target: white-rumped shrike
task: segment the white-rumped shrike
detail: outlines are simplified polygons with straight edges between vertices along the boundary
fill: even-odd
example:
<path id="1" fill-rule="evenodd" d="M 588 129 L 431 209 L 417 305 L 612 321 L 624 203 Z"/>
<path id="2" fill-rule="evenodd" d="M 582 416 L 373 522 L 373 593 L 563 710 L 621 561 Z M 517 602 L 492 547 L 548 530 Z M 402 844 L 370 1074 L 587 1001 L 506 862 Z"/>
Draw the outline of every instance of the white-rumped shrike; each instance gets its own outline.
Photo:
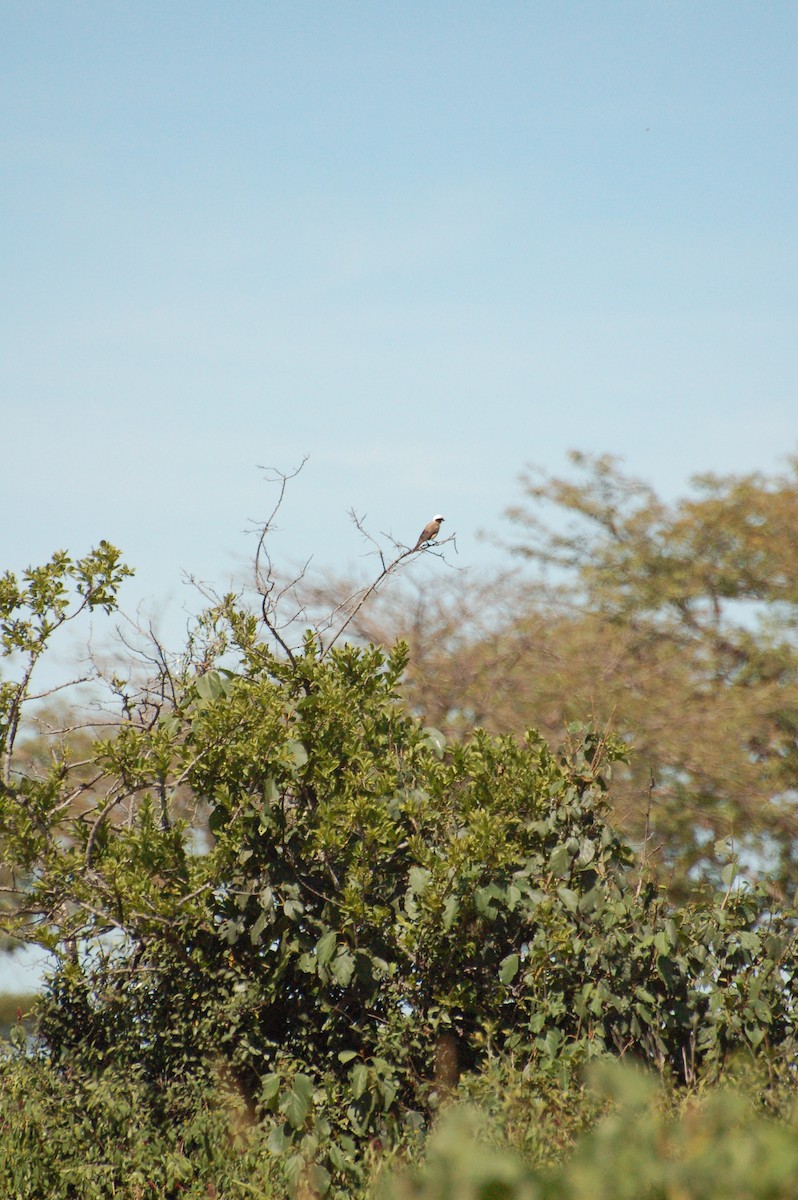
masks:
<path id="1" fill-rule="evenodd" d="M 425 544 L 435 539 L 444 520 L 443 515 L 436 515 L 424 528 L 412 552 L 419 550 Z"/>

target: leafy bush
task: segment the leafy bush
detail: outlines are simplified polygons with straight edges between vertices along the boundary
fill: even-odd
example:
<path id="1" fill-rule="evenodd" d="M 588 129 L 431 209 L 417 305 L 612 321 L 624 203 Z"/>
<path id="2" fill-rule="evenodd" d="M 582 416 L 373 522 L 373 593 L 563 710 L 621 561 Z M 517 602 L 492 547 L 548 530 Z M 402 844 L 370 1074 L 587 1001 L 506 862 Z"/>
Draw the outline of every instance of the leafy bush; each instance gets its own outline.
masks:
<path id="1" fill-rule="evenodd" d="M 258 1196 L 263 1200 L 284 1195 L 284 1188 L 270 1179 L 270 1160 L 261 1131 L 252 1125 L 240 1096 L 211 1070 L 204 1079 L 169 1087 L 161 1100 L 174 1115 L 171 1122 L 156 1119 L 151 1102 L 151 1089 L 140 1071 L 107 1067 L 104 1071 L 54 1070 L 46 1057 L 27 1055 L 16 1060 L 6 1058 L 2 1065 L 3 1106 L 0 1112 L 0 1194 L 12 1200 L 106 1200 L 141 1200 L 148 1196 L 236 1200 Z"/>
<path id="2" fill-rule="evenodd" d="M 631 1069 L 607 1065 L 595 1074 L 599 1098 L 612 1107 L 577 1143 L 573 1153 L 556 1167 L 532 1168 L 516 1151 L 490 1143 L 491 1130 L 477 1110 L 453 1108 L 430 1141 L 425 1163 L 410 1173 L 384 1178 L 379 1193 L 381 1200 L 599 1200 L 792 1200 L 798 1192 L 798 1114 L 783 1124 L 757 1111 L 742 1092 L 716 1087 L 707 1095 L 693 1098 L 678 1113 L 668 1112 L 663 1096 L 651 1078 Z"/>
<path id="3" fill-rule="evenodd" d="M 0 822 L 9 868 L 26 884 L 14 929 L 52 947 L 59 963 L 38 1006 L 38 1044 L 20 1047 L 1 1069 L 24 1108 L 4 1126 L 13 1170 L 60 1169 L 63 1195 L 112 1196 L 148 1169 L 163 1196 L 178 1196 L 210 1179 L 229 1136 L 229 1107 L 244 1114 L 245 1150 L 262 1174 L 343 1198 L 362 1185 L 377 1147 L 410 1146 L 424 1134 L 462 1075 L 475 1079 L 495 1059 L 521 1064 L 532 1091 L 570 1087 L 586 1062 L 608 1055 L 633 1056 L 686 1083 L 716 1077 L 734 1052 L 796 1056 L 795 915 L 773 910 L 765 890 L 737 884 L 731 858 L 722 893 L 676 908 L 648 877 L 608 823 L 608 786 L 621 749 L 587 729 L 558 757 L 537 736 L 493 738 L 477 731 L 468 743 L 451 747 L 403 708 L 397 695 L 406 653 L 340 645 L 327 652 L 308 634 L 301 649 L 278 655 L 262 644 L 258 622 L 228 598 L 205 618 L 220 657 L 169 676 L 143 719 L 126 718 L 116 736 L 95 746 L 96 773 L 76 789 L 63 759 L 48 774 L 8 779 L 0 794 Z M 6 1186 L 25 1194 L 7 1166 Z"/>

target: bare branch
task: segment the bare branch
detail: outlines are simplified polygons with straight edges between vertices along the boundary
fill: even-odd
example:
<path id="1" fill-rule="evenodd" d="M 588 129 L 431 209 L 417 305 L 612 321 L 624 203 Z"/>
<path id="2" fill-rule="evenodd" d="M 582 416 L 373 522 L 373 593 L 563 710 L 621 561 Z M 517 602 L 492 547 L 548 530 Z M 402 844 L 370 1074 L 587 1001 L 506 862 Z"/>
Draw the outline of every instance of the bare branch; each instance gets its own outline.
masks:
<path id="1" fill-rule="evenodd" d="M 429 543 L 417 548 L 405 549 L 391 562 L 386 565 L 380 550 L 380 557 L 383 564 L 382 569 L 374 581 L 365 589 L 355 605 L 352 611 L 323 651 L 320 657 L 325 656 L 348 628 L 370 596 L 374 593 L 385 578 L 397 572 L 405 561 L 413 555 L 428 551 Z M 454 540 L 456 534 L 452 534 L 441 542 L 434 543 L 436 550 Z"/>
<path id="2" fill-rule="evenodd" d="M 278 484 L 278 495 L 271 512 L 264 523 L 256 523 L 259 533 L 254 566 L 256 592 L 261 596 L 261 611 L 263 622 L 273 638 L 291 661 L 295 661 L 294 653 L 284 636 L 278 618 L 278 605 L 283 596 L 304 575 L 308 562 L 299 577 L 273 596 L 277 582 L 267 544 L 267 537 L 276 529 L 275 520 L 284 500 L 288 483 L 300 473 L 307 461 L 307 454 L 294 470 L 286 473 L 272 467 L 260 467 L 269 483 Z"/>
<path id="3" fill-rule="evenodd" d="M 29 702 L 33 702 L 48 699 L 52 696 L 60 692 L 69 688 L 78 686 L 92 681 L 92 676 L 84 675 L 53 686 L 41 692 L 29 695 L 25 698 Z"/>

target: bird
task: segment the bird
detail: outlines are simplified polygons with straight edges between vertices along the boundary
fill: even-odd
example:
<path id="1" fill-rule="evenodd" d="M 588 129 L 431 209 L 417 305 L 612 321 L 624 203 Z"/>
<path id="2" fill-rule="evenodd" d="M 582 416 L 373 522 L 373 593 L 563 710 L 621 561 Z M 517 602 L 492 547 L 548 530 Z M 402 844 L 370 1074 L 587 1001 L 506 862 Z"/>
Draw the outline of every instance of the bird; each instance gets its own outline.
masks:
<path id="1" fill-rule="evenodd" d="M 420 535 L 416 544 L 411 552 L 419 550 L 422 546 L 436 538 L 444 519 L 443 515 L 436 515 L 424 528 Z"/>

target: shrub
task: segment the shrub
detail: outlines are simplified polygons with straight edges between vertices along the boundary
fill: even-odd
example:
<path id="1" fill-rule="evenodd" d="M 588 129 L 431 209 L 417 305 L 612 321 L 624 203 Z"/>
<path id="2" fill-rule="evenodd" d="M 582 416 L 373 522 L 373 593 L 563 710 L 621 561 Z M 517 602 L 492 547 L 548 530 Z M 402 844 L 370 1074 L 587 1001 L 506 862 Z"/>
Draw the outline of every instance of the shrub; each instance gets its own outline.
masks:
<path id="1" fill-rule="evenodd" d="M 608 786 L 621 749 L 586 729 L 557 757 L 534 732 L 520 740 L 477 733 L 454 748 L 403 708 L 396 693 L 406 654 L 341 645 L 326 653 L 309 634 L 301 650 L 278 656 L 262 645 L 256 620 L 228 600 L 206 617 L 227 663 L 169 678 L 147 720 L 126 719 L 116 737 L 95 746 L 96 773 L 74 793 L 67 762 L 1 791 L 0 816 L 10 864 L 27 881 L 20 921 L 35 918 L 34 935 L 57 952 L 58 963 L 38 1007 L 38 1043 L 4 1064 L 6 1080 L 31 1079 L 31 1104 L 41 1101 L 59 1135 L 57 1161 L 79 1163 L 111 1193 L 130 1177 L 128 1141 L 133 1113 L 158 1153 L 162 1195 L 182 1194 L 185 1147 L 211 1170 L 229 1105 L 218 1101 L 221 1086 L 247 1116 L 250 1151 L 321 1194 L 348 1196 L 364 1179 L 375 1146 L 410 1145 L 428 1126 L 463 1074 L 476 1076 L 498 1057 L 525 1070 L 531 1091 L 570 1087 L 584 1064 L 606 1055 L 632 1056 L 685 1083 L 717 1076 L 732 1053 L 794 1055 L 796 945 L 792 913 L 773 911 L 764 889 L 738 883 L 732 857 L 722 893 L 676 908 L 645 874 L 608 822 Z M 26 1139 L 44 1124 L 6 1126 L 23 1172 Z M 80 1116 L 68 1125 L 52 1121 L 59 1104 Z M 196 1143 L 196 1129 L 206 1129 L 215 1149 Z M 97 1155 L 96 1129 L 104 1130 L 102 1158 Z"/>
<path id="2" fill-rule="evenodd" d="M 798 1192 L 798 1118 L 783 1124 L 757 1110 L 742 1092 L 718 1086 L 673 1112 L 655 1081 L 636 1070 L 605 1064 L 594 1076 L 597 1103 L 611 1104 L 610 1110 L 580 1140 L 565 1161 L 549 1168 L 531 1167 L 518 1152 L 491 1144 L 491 1128 L 477 1111 L 456 1107 L 449 1112 L 430 1142 L 425 1162 L 415 1170 L 381 1180 L 380 1200 L 600 1200 L 792 1200 Z"/>

